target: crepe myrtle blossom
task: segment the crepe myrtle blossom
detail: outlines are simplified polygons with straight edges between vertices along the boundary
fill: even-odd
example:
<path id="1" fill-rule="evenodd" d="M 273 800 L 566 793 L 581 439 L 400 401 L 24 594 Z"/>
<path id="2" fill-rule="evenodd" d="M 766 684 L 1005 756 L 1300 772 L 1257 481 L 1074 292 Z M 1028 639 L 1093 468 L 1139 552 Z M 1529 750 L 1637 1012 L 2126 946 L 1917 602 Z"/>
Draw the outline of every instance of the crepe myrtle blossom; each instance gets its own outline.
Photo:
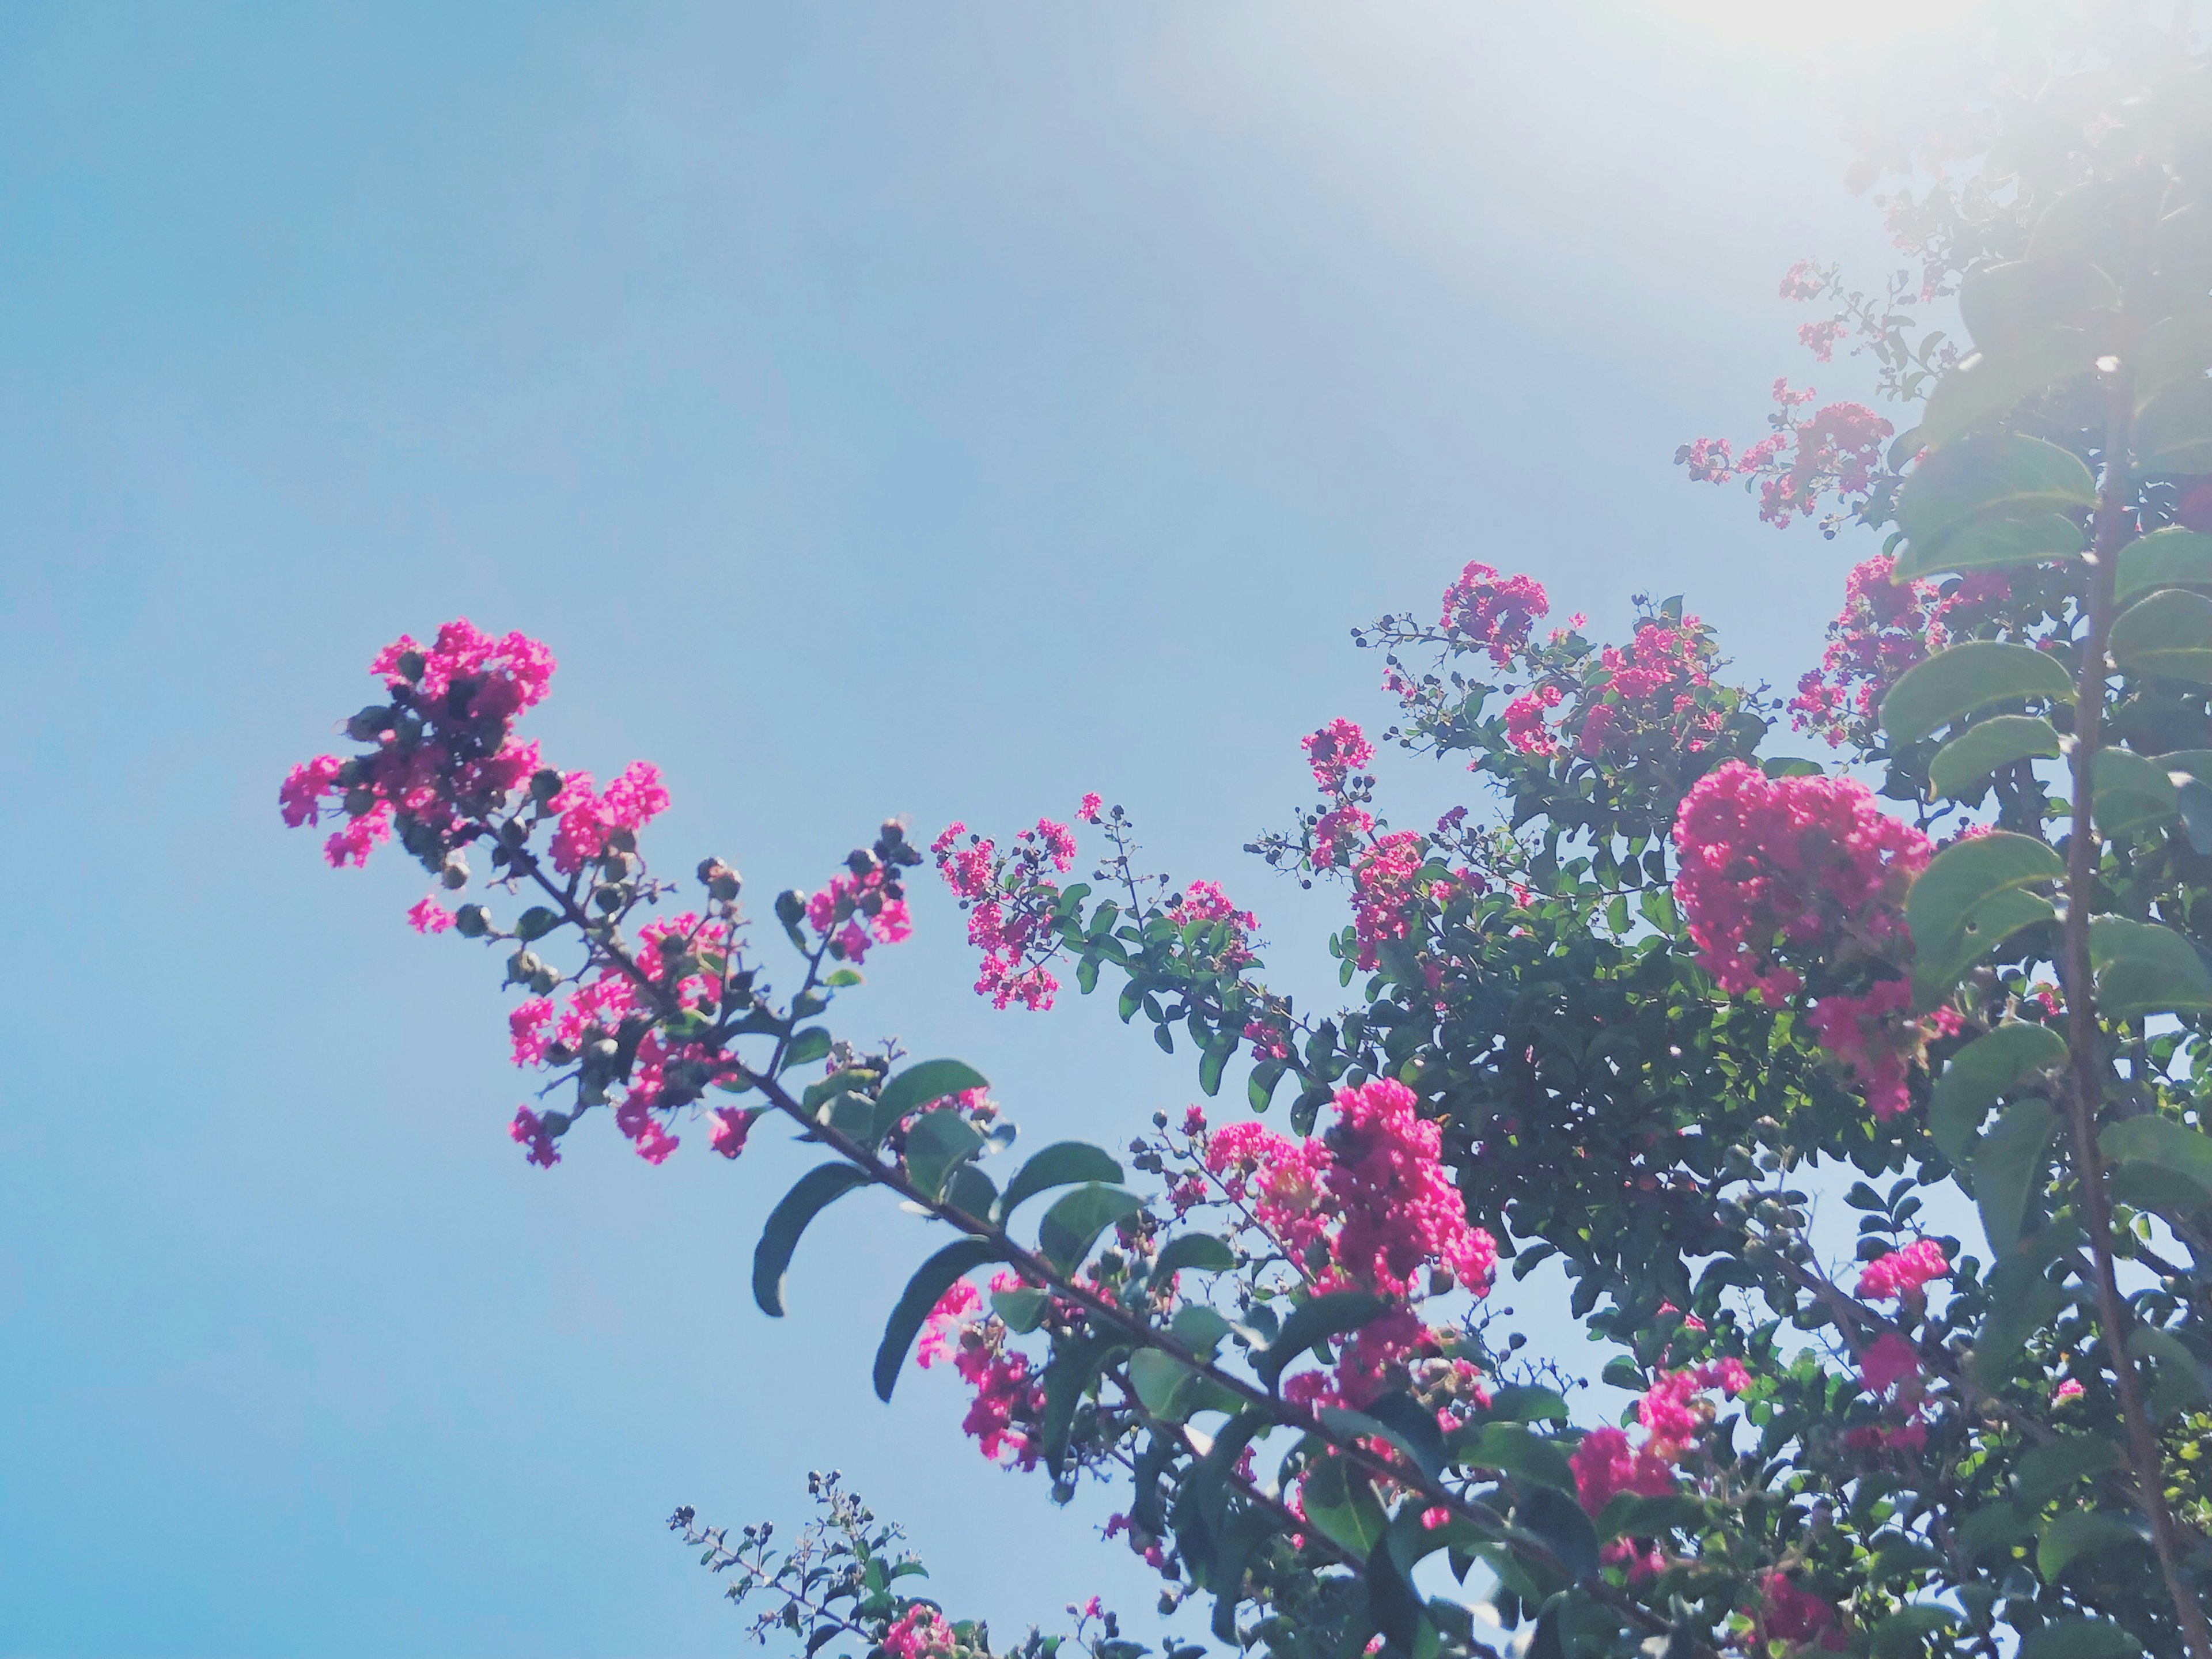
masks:
<path id="1" fill-rule="evenodd" d="M 1902 903 L 1905 889 L 1931 856 L 1924 834 L 1881 811 L 1871 791 L 1856 781 L 1823 776 L 1769 777 L 1753 765 L 1730 761 L 1699 780 L 1681 802 L 1674 833 L 1680 870 L 1674 889 L 1702 963 L 1731 995 L 1755 989 L 1771 1006 L 1778 1006 L 1803 987 L 1802 976 L 1784 957 L 1831 952 L 1848 938 L 1863 945 L 1904 945 Z"/>
<path id="2" fill-rule="evenodd" d="M 1903 1249 L 1869 1261 L 1862 1270 L 1855 1291 L 1859 1297 L 1878 1300 L 1917 1299 L 1929 1282 L 1949 1274 L 1952 1269 L 1941 1243 L 1923 1237 Z"/>
<path id="3" fill-rule="evenodd" d="M 1438 628 L 1488 652 L 1495 665 L 1503 668 L 1528 646 L 1534 623 L 1549 613 L 1548 598 L 1541 583 L 1525 574 L 1504 575 L 1487 563 L 1470 562 L 1444 593 Z"/>

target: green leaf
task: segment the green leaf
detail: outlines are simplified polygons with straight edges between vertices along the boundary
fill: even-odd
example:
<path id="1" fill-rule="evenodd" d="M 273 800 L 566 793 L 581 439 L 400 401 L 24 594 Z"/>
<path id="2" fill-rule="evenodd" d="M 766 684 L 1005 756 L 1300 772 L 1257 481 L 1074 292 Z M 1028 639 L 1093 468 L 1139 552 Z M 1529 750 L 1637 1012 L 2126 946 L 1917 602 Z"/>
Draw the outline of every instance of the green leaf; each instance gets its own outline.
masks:
<path id="1" fill-rule="evenodd" d="M 1970 1043 L 1955 1054 L 1935 1085 L 1929 1111 L 1929 1132 L 1945 1155 L 1955 1164 L 1965 1162 L 1978 1138 L 1978 1129 L 1987 1113 L 2003 1095 L 2038 1072 L 2065 1066 L 2069 1058 L 2066 1042 L 2057 1031 L 2045 1026 L 2018 1021 L 2005 1024 Z"/>
<path id="2" fill-rule="evenodd" d="M 1142 1210 L 1143 1200 L 1123 1189 L 1092 1182 L 1075 1188 L 1055 1202 L 1047 1212 L 1039 1227 L 1039 1252 L 1061 1273 L 1071 1274 L 1079 1268 L 1103 1232 L 1115 1223 Z"/>
<path id="3" fill-rule="evenodd" d="M 795 1032 L 785 1051 L 779 1071 L 785 1071 L 817 1062 L 828 1054 L 832 1045 L 831 1035 L 826 1028 L 814 1025 Z"/>
<path id="4" fill-rule="evenodd" d="M 1157 1293 L 1165 1288 L 1175 1273 L 1181 1271 L 1224 1272 L 1237 1265 L 1235 1253 L 1224 1242 L 1207 1233 L 1184 1233 L 1171 1239 L 1159 1249 L 1150 1275 L 1151 1288 Z"/>
<path id="5" fill-rule="evenodd" d="M 1271 1103 L 1273 1094 L 1285 1070 L 1285 1061 L 1269 1060 L 1255 1066 L 1248 1081 L 1248 1101 L 1255 1112 L 1265 1112 Z"/>
<path id="6" fill-rule="evenodd" d="M 2200 375 L 2182 380 L 2154 395 L 2138 412 L 2135 439 L 2142 472 L 2194 474 L 2212 471 L 2212 383 Z"/>
<path id="7" fill-rule="evenodd" d="M 1514 1525 L 1544 1545 L 1565 1565 L 1571 1582 L 1579 1582 L 1598 1571 L 1599 1540 L 1593 1522 L 1573 1495 L 1553 1486 L 1538 1485 L 1525 1488 L 1513 1514 Z"/>
<path id="8" fill-rule="evenodd" d="M 2049 1102 L 2030 1098 L 2008 1107 L 1978 1148 L 1972 1163 L 1975 1194 L 1984 1231 L 1993 1249 L 2002 1257 L 2016 1245 L 2029 1194 L 2041 1185 L 2045 1171 L 2045 1155 L 2056 1118 Z"/>
<path id="9" fill-rule="evenodd" d="M 920 1062 L 902 1071 L 887 1082 L 877 1102 L 875 1139 L 879 1143 L 902 1120 L 932 1103 L 973 1089 L 988 1087 L 988 1081 L 972 1067 L 959 1060 L 941 1059 Z"/>
<path id="10" fill-rule="evenodd" d="M 2139 1642 L 2122 1626 L 2106 1620 L 2071 1615 L 2052 1620 L 2023 1637 L 2015 1659 L 2134 1659 L 2143 1651 Z"/>
<path id="11" fill-rule="evenodd" d="M 991 1177 L 970 1161 L 957 1164 L 942 1191 L 942 1202 L 979 1224 L 968 1230 L 979 1232 L 988 1226 L 988 1219 L 998 1199 L 998 1190 Z"/>
<path id="12" fill-rule="evenodd" d="M 933 1255 L 911 1278 L 890 1317 L 874 1362 L 873 1382 L 878 1398 L 888 1403 L 920 1327 L 954 1282 L 975 1267 L 995 1258 L 997 1252 L 991 1242 L 963 1237 Z"/>
<path id="13" fill-rule="evenodd" d="M 1899 489 L 1895 507 L 1896 520 L 1910 541 L 1926 546 L 1985 516 L 2020 517 L 2033 512 L 2094 507 L 2096 480 L 2086 465 L 2071 452 L 2039 440 L 2010 433 L 1970 436 L 1939 445 L 1920 462 Z"/>
<path id="14" fill-rule="evenodd" d="M 1898 555 L 1891 574 L 1893 581 L 1903 582 L 1938 572 L 1967 572 L 1994 568 L 2009 568 L 2039 562 L 2079 556 L 2087 544 L 2087 534 L 2076 521 L 2056 512 L 2036 512 L 2019 517 L 1990 517 L 1971 522 L 1932 544 L 1909 543 Z"/>
<path id="15" fill-rule="evenodd" d="M 1686 1493 L 1654 1496 L 1623 1492 L 1610 1499 L 1595 1522 L 1602 1541 L 1617 1537 L 1657 1538 L 1678 1528 L 1694 1530 L 1701 1528 L 1708 1519 L 1706 1508 L 1699 1500 Z"/>
<path id="16" fill-rule="evenodd" d="M 1902 1607 L 1887 1616 L 1874 1628 L 1870 1649 L 1875 1659 L 1910 1659 L 1924 1650 L 1928 1639 L 1936 1633 L 1953 1628 L 1959 1620 L 1954 1610 L 1936 1605 L 1919 1604 Z"/>
<path id="17" fill-rule="evenodd" d="M 1936 794 L 1955 799 L 1976 794 L 1997 769 L 2026 758 L 2053 758 L 2061 754 L 2061 736 L 2049 720 L 2038 716 L 2000 715 L 1979 722 L 1942 746 L 1929 763 L 1928 773 L 1929 787 Z"/>
<path id="18" fill-rule="evenodd" d="M 1083 1142 L 1067 1141 L 1048 1146 L 1031 1157 L 1009 1182 L 991 1218 L 1003 1224 L 1019 1205 L 1042 1190 L 1081 1182 L 1117 1182 L 1124 1177 L 1121 1165 L 1102 1149 Z"/>
<path id="19" fill-rule="evenodd" d="M 1224 1065 L 1235 1052 L 1234 1042 L 1211 1045 L 1201 1053 L 1199 1072 L 1199 1081 L 1203 1092 L 1210 1097 L 1219 1094 Z"/>
<path id="20" fill-rule="evenodd" d="M 2068 1434 L 2030 1449 L 2021 1458 L 2014 1471 L 2020 1500 L 2037 1509 L 2065 1492 L 2080 1480 L 2122 1467 L 2125 1461 L 2119 1449 L 2106 1439 L 2089 1434 Z"/>
<path id="21" fill-rule="evenodd" d="M 2162 1012 L 2183 1014 L 2212 1013 L 2212 973 L 2197 948 L 2184 936 L 2165 927 L 2112 915 L 2093 916 L 2089 927 L 2089 945 L 2100 1013 L 2106 1018 L 2121 1019 Z"/>
<path id="22" fill-rule="evenodd" d="M 868 1182 L 867 1174 L 852 1164 L 839 1163 L 816 1167 L 800 1178 L 771 1212 L 756 1249 L 751 1284 L 757 1304 L 769 1316 L 781 1317 L 786 1311 L 781 1288 L 793 1251 L 806 1226 L 822 1209 L 842 1195 Z"/>
<path id="23" fill-rule="evenodd" d="M 2100 1136 L 2100 1148 L 2106 1158 L 2115 1161 L 2139 1160 L 2162 1167 L 2185 1179 L 2197 1189 L 2198 1206 L 2212 1204 L 2212 1136 L 2169 1119 L 2147 1114 L 2107 1125 Z"/>
<path id="24" fill-rule="evenodd" d="M 2121 614 L 2112 624 L 2110 635 L 2111 654 L 2123 667 L 2145 674 L 2203 684 L 2212 684 L 2212 598 L 2178 587 L 2155 591 Z"/>
<path id="25" fill-rule="evenodd" d="M 1972 1375 L 1984 1389 L 1995 1389 L 2004 1383 L 2012 1364 L 2032 1337 L 2063 1310 L 2068 1300 L 2065 1291 L 2045 1277 L 2040 1262 L 2030 1256 L 2014 1255 L 2000 1260 L 1990 1277 L 1990 1310 L 1977 1336 L 1972 1358 Z"/>
<path id="26" fill-rule="evenodd" d="M 1382 1298 L 1364 1291 L 1339 1291 L 1316 1297 L 1297 1307 L 1287 1318 L 1273 1342 L 1252 1356 L 1253 1368 L 1271 1392 L 1278 1387 L 1282 1371 L 1292 1360 L 1333 1336 L 1360 1328 L 1387 1310 L 1389 1304 Z"/>
<path id="27" fill-rule="evenodd" d="M 1389 1644 L 1388 1651 L 1413 1659 L 1419 1648 L 1425 1621 L 1425 1603 L 1385 1540 L 1370 1552 L 1362 1569 L 1370 1615 Z M 1432 1631 L 1429 1645 L 1434 1646 Z"/>
<path id="28" fill-rule="evenodd" d="M 1027 1334 L 1039 1328 L 1050 1306 L 1051 1292 L 1044 1287 L 1019 1286 L 990 1292 L 991 1305 L 1000 1319 L 1016 1334 Z"/>
<path id="29" fill-rule="evenodd" d="M 2107 835 L 2126 833 L 2150 826 L 2175 815 L 2179 806 L 2177 792 L 2164 767 L 2151 759 L 2123 748 L 2104 747 L 2096 751 L 2092 766 L 2094 828 Z"/>
<path id="30" fill-rule="evenodd" d="M 559 926 L 562 919 L 558 913 L 546 907 L 534 906 L 525 910 L 517 919 L 514 928 L 515 938 L 523 942 L 531 942 L 545 935 Z"/>
<path id="31" fill-rule="evenodd" d="M 1402 1410 L 1390 1411 L 1389 1422 L 1377 1413 L 1336 1407 L 1322 1407 L 1316 1412 L 1320 1422 L 1343 1443 L 1370 1437 L 1384 1439 L 1425 1474 L 1434 1477 L 1443 1465 L 1443 1443 L 1431 1413 L 1425 1425 L 1412 1414 Z M 1387 1398 L 1410 1406 L 1408 1397 L 1400 1393 Z"/>
<path id="32" fill-rule="evenodd" d="M 1993 350 L 1986 345 L 1962 359 L 1942 375 L 1929 395 L 1918 434 L 1920 444 L 1931 447 L 1942 444 L 2002 413 L 2025 397 L 2093 372 L 2098 351 L 2088 335 L 2077 329 L 2045 327 L 2012 337 Z"/>
<path id="33" fill-rule="evenodd" d="M 1565 1399 L 1557 1390 L 1539 1385 L 1506 1384 L 1493 1390 L 1489 1415 L 1491 1420 L 1523 1422 L 1548 1420 L 1564 1423 L 1570 1418 Z"/>
<path id="34" fill-rule="evenodd" d="M 2046 1583 L 2054 1583 L 2073 1561 L 2123 1546 L 2143 1547 L 2148 1539 L 2136 1525 L 2110 1514 L 2079 1510 L 2065 1511 L 2053 1519 L 2045 1528 L 2037 1550 L 2037 1570 Z"/>
<path id="35" fill-rule="evenodd" d="M 2184 823 L 2185 835 L 2194 850 L 2201 856 L 2212 856 L 2212 786 L 2200 777 L 2183 773 L 2169 773 L 2169 781 L 2176 781 L 2176 803 Z"/>
<path id="36" fill-rule="evenodd" d="M 1970 1561 L 1977 1561 L 1993 1550 L 2025 1540 L 2034 1534 L 2034 1522 L 2021 1516 L 2011 1503 L 2000 1501 L 1975 1510 L 1956 1527 L 1955 1534 L 1960 1548 Z"/>
<path id="37" fill-rule="evenodd" d="M 952 1170 L 978 1152 L 985 1142 L 982 1135 L 958 1109 L 947 1107 L 925 1112 L 912 1126 L 905 1139 L 905 1163 L 909 1180 L 929 1198 L 939 1198 Z"/>
<path id="38" fill-rule="evenodd" d="M 2158 530 L 2124 546 L 2118 556 L 2115 580 L 2114 603 L 2123 605 L 2144 594 L 2161 588 L 2212 586 L 2212 536 L 2177 526 Z"/>
<path id="39" fill-rule="evenodd" d="M 1202 1303 L 1190 1303 L 1177 1310 L 1170 1322 L 1170 1330 L 1174 1338 L 1194 1352 L 1209 1358 L 1234 1328 L 1231 1321 L 1217 1310 Z"/>
<path id="40" fill-rule="evenodd" d="M 1047 1370 L 1045 1407 L 1040 1425 L 1042 1455 L 1049 1473 L 1058 1478 L 1065 1467 L 1073 1421 L 1079 1404 L 1114 1358 L 1129 1347 L 1127 1337 L 1110 1332 L 1075 1339 L 1055 1349 Z"/>
<path id="41" fill-rule="evenodd" d="M 2137 1325 L 2126 1343 L 2129 1353 L 2138 1361 L 2153 1358 L 2158 1362 L 2156 1376 L 2146 1403 L 2153 1417 L 2162 1422 L 2180 1413 L 2200 1406 L 2212 1397 L 2212 1381 L 2209 1381 L 2203 1366 L 2191 1350 L 2170 1332 L 2148 1325 Z"/>
<path id="42" fill-rule="evenodd" d="M 2056 851 L 2038 839 L 2009 832 L 1996 832 L 1954 844 L 1936 856 L 1913 883 L 1906 899 L 1907 923 L 1917 948 L 1912 974 L 1917 1002 L 1932 1007 L 1974 961 L 2023 927 L 2052 919 L 2052 907 L 2039 896 L 2018 890 L 2030 884 L 2062 878 L 2066 866 Z"/>
<path id="43" fill-rule="evenodd" d="M 1910 668 L 1884 697 L 1881 708 L 1881 727 L 1896 744 L 1917 743 L 1971 712 L 1997 704 L 2035 697 L 2070 703 L 2075 694 L 2064 665 L 2054 655 L 2030 647 L 1983 641 L 1967 641 L 1951 646 Z"/>
<path id="44" fill-rule="evenodd" d="M 1132 1353 L 1128 1365 L 1130 1382 L 1143 1406 L 1152 1417 L 1163 1421 L 1180 1421 L 1180 1415 L 1172 1410 L 1172 1402 L 1178 1389 L 1197 1375 L 1188 1366 L 1158 1349 L 1145 1348 Z"/>
<path id="45" fill-rule="evenodd" d="M 1570 1457 L 1556 1441 L 1536 1435 L 1519 1423 L 1492 1422 L 1454 1435 L 1451 1451 L 1455 1460 L 1482 1468 L 1495 1469 L 1571 1492 L 1576 1489 Z"/>
<path id="46" fill-rule="evenodd" d="M 1388 1522 L 1370 1479 L 1340 1456 L 1329 1456 L 1310 1468 L 1303 1483 L 1302 1498 L 1305 1516 L 1333 1542 L 1356 1557 L 1364 1557 L 1382 1536 Z"/>

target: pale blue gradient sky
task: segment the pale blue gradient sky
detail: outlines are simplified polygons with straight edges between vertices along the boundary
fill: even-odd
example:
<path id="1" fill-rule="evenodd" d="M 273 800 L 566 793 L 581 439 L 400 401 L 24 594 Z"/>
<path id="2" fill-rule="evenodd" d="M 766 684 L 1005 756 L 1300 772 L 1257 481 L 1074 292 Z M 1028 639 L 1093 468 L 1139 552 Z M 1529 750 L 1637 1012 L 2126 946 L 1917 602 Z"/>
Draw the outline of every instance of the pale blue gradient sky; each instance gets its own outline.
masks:
<path id="1" fill-rule="evenodd" d="M 1095 787 L 1136 811 L 1159 867 L 1220 878 L 1266 919 L 1276 983 L 1318 993 L 1332 902 L 1272 880 L 1237 849 L 1304 794 L 1296 738 L 1333 714 L 1386 718 L 1350 623 L 1433 598 L 1467 557 L 1534 570 L 1559 603 L 1618 629 L 1630 590 L 1686 591 L 1756 678 L 1798 671 L 1860 545 L 1765 531 L 1740 500 L 1678 482 L 1677 441 L 1756 428 L 1772 375 L 1803 364 L 1773 284 L 1795 257 L 1875 246 L 1801 74 L 1665 11 L 1468 3 L 1451 6 L 9 6 L 0 12 L 0 834 L 13 884 L 1 993 L 18 1023 L 0 1085 L 0 1652 L 28 1655 L 601 1655 L 730 1651 L 739 1628 L 659 1522 L 681 1500 L 719 1518 L 800 1517 L 805 1469 L 830 1462 L 913 1531 L 948 1600 L 1011 1631 L 1097 1590 L 1143 1615 L 1146 1577 L 1088 1541 L 1101 1512 L 988 1468 L 957 1434 L 957 1388 L 912 1376 L 887 1410 L 866 1382 L 879 1318 L 926 1240 L 909 1218 L 855 1200 L 801 1254 L 783 1324 L 752 1309 L 744 1280 L 757 1222 L 802 1162 L 772 1138 L 732 1169 L 688 1145 L 659 1172 L 594 1133 L 550 1175 L 525 1168 L 501 1127 L 517 1099 L 489 960 L 399 924 L 420 884 L 396 865 L 334 876 L 275 816 L 276 781 L 362 698 L 372 649 L 455 613 L 545 636 L 564 665 L 538 731 L 564 765 L 659 760 L 677 797 L 659 839 L 671 869 L 720 853 L 764 890 L 813 884 L 888 811 L 1010 830 Z M 1115 1139 L 1195 1091 L 1189 1068 L 1076 999 L 1048 1019 L 995 1016 L 970 995 L 955 911 L 933 894 L 847 1020 L 981 1064 L 1031 1135 Z M 1454 777 L 1410 769 L 1402 823 L 1453 799 Z"/>

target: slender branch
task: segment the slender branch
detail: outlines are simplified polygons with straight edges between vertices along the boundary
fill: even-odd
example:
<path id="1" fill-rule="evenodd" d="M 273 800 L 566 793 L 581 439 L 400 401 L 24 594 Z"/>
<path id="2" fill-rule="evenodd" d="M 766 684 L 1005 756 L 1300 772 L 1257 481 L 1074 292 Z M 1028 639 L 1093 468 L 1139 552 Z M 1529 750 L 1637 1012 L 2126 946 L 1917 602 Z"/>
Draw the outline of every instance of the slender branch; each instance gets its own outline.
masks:
<path id="1" fill-rule="evenodd" d="M 2167 1588 L 2192 1659 L 2212 1659 L 2212 1626 L 2184 1574 L 2174 1521 L 2165 1497 L 2163 1461 L 2136 1364 L 2128 1352 L 2129 1321 L 2116 1276 L 2111 1206 L 2097 1135 L 2106 1068 L 2096 1008 L 2088 933 L 2101 842 L 2094 823 L 2094 765 L 2100 742 L 2118 555 L 2128 538 L 2129 454 L 2135 406 L 2131 348 L 2108 377 L 2103 470 L 2088 568 L 2088 627 L 2077 672 L 2063 952 L 2073 1083 L 2066 1098 L 2075 1164 L 2084 1196 L 2099 1325 L 2122 1405 L 2130 1468 Z"/>

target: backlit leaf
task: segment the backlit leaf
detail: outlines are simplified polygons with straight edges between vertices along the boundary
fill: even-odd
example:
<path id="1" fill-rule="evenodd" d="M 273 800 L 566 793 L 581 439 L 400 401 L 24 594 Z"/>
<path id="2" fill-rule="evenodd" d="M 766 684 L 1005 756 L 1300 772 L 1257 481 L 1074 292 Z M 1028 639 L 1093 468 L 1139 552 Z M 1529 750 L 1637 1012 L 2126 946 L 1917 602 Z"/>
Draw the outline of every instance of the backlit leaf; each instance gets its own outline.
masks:
<path id="1" fill-rule="evenodd" d="M 2065 666 L 2056 656 L 2030 647 L 1983 641 L 1967 641 L 1948 647 L 1910 668 L 1884 697 L 1881 709 L 1881 727 L 1895 743 L 1918 742 L 1967 714 L 1997 704 L 2033 698 L 2070 702 L 2075 693 Z"/>
<path id="2" fill-rule="evenodd" d="M 2061 752 L 2061 736 L 2049 720 L 2038 716 L 2002 715 L 1980 721 L 1942 747 L 1929 765 L 1929 787 L 1938 795 L 1958 799 L 1976 793 L 1998 769 L 2026 758 L 2056 758 Z"/>
<path id="3" fill-rule="evenodd" d="M 878 1398 L 888 1402 L 920 1328 L 954 1281 L 975 1267 L 995 1258 L 998 1251 L 989 1241 L 963 1237 L 946 1246 L 927 1260 L 912 1277 L 890 1316 L 874 1362 L 873 1382 Z"/>
<path id="4" fill-rule="evenodd" d="M 2111 655 L 2124 668 L 2146 674 L 2200 684 L 2212 684 L 2212 598 L 2185 589 L 2170 588 L 2154 592 L 2121 614 L 2112 624 L 2110 637 Z"/>
<path id="5" fill-rule="evenodd" d="M 867 1174 L 852 1164 L 839 1163 L 819 1166 L 801 1177 L 770 1212 L 755 1252 L 751 1285 L 757 1305 L 770 1316 L 781 1316 L 786 1310 L 781 1290 L 791 1257 L 805 1227 L 823 1207 L 845 1194 L 868 1182 Z"/>

